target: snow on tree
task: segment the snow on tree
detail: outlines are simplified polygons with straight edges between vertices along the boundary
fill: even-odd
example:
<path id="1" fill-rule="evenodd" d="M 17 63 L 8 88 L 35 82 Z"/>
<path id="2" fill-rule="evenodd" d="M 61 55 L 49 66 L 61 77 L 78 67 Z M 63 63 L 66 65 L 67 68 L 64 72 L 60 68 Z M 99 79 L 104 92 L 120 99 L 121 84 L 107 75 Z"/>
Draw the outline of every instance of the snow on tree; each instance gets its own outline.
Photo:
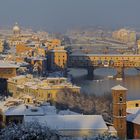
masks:
<path id="1" fill-rule="evenodd" d="M 59 132 L 52 130 L 47 127 L 47 123 L 46 125 L 42 125 L 40 124 L 36 121 L 33 122 L 20 124 L 14 125 L 16 124 L 11 124 L 3 129 L 1 129 L 0 134 L 0 140 L 119 140 L 116 136 L 112 136 L 108 133 L 101 135 L 94 136 L 90 138 L 88 137 L 67 137 L 59 134 Z"/>
<path id="2" fill-rule="evenodd" d="M 40 125 L 38 122 L 31 122 L 33 123 L 29 123 L 17 124 L 18 125 L 12 124 L 10 125 L 0 131 L 0 140 L 59 140 L 59 136 L 58 136 L 57 132 L 50 130 L 48 127 Z"/>

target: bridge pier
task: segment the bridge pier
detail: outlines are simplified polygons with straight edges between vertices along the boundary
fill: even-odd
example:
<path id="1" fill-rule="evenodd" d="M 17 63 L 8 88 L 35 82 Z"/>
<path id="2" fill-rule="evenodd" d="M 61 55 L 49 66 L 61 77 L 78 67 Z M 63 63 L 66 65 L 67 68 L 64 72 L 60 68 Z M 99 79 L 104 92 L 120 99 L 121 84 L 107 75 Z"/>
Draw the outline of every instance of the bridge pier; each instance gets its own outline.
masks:
<path id="1" fill-rule="evenodd" d="M 117 69 L 116 67 L 117 73 L 115 77 L 116 78 L 123 79 L 124 77 L 124 68 L 122 67 L 118 67 Z"/>
<path id="2" fill-rule="evenodd" d="M 87 69 L 87 79 L 89 80 L 93 80 L 94 76 L 94 67 L 93 66 L 89 66 Z"/>

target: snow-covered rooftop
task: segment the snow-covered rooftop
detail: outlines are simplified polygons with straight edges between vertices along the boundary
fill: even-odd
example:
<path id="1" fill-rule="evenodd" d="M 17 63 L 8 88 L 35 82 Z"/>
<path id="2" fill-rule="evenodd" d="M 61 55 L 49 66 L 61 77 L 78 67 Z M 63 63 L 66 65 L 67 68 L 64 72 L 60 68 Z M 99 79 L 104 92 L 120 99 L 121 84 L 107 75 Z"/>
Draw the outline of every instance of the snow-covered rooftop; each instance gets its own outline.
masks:
<path id="1" fill-rule="evenodd" d="M 44 112 L 44 110 L 40 107 L 32 107 L 28 109 L 26 109 L 25 115 L 30 116 L 41 116 L 45 115 Z"/>
<path id="2" fill-rule="evenodd" d="M 126 112 L 129 114 L 136 114 L 140 109 L 140 107 L 136 107 L 134 108 L 127 108 Z"/>
<path id="3" fill-rule="evenodd" d="M 118 85 L 111 88 L 113 90 L 128 90 L 126 88 L 120 85 Z"/>
<path id="4" fill-rule="evenodd" d="M 0 68 L 18 68 L 19 66 L 15 64 L 9 63 L 11 62 L 4 61 L 0 61 Z"/>
<path id="5" fill-rule="evenodd" d="M 67 110 L 63 110 L 59 111 L 58 115 L 59 114 L 60 115 L 80 115 L 80 114 L 69 110 L 68 108 Z"/>
<path id="6" fill-rule="evenodd" d="M 43 125 L 47 125 L 45 124 L 49 125 L 47 126 L 54 130 L 86 130 L 84 129 L 89 130 L 108 130 L 108 128 L 105 123 L 101 115 L 48 115 L 44 116 L 25 116 L 24 120 L 26 121 L 24 122 L 28 122 L 37 121 Z"/>
<path id="7" fill-rule="evenodd" d="M 26 110 L 26 106 L 23 104 L 20 105 L 8 108 L 5 112 L 5 115 L 8 116 L 15 116 L 24 115 Z"/>
<path id="8" fill-rule="evenodd" d="M 140 110 L 139 108 L 135 114 L 131 114 L 127 115 L 127 121 L 137 124 L 140 124 Z"/>

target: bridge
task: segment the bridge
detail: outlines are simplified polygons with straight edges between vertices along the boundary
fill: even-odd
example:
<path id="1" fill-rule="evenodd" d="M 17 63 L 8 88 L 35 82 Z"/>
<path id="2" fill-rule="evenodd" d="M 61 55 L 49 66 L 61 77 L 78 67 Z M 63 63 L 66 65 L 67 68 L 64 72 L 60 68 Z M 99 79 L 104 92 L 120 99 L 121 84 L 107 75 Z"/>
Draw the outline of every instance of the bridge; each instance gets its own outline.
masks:
<path id="1" fill-rule="evenodd" d="M 127 68 L 139 68 L 140 66 L 140 55 L 136 54 L 138 55 L 128 54 L 130 55 L 120 54 L 70 54 L 69 56 L 68 67 L 71 68 L 86 68 L 88 72 L 88 77 L 91 78 L 94 76 L 94 72 L 93 74 L 94 69 L 99 68 L 107 67 L 111 68 L 115 68 L 117 71 L 116 79 L 117 78 L 123 78 L 124 76 L 124 69 Z"/>

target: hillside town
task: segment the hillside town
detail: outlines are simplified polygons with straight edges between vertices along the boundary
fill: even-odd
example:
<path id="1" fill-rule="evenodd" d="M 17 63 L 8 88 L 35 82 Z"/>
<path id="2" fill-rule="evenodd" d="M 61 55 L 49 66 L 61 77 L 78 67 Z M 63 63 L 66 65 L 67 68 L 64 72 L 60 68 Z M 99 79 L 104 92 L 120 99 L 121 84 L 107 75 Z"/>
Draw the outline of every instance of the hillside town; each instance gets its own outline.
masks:
<path id="1" fill-rule="evenodd" d="M 85 49 L 86 45 L 89 49 L 94 48 L 98 51 L 103 50 L 104 55 L 108 55 L 110 50 L 122 55 L 134 54 L 138 56 L 140 46 L 140 42 L 136 37 L 136 32 L 126 29 L 122 29 L 112 32 L 112 37 L 110 37 L 111 33 L 107 33 L 106 35 L 100 30 L 93 32 L 87 30 L 83 33 L 76 31 L 67 32 L 67 39 L 69 36 L 69 42 L 65 37 L 62 39 L 57 38 L 46 32 L 34 32 L 30 29 L 21 28 L 16 22 L 12 29 L 7 29 L 0 30 L 1 35 L 0 36 L 0 86 L 1 99 L 0 104 L 0 122 L 1 130 L 7 132 L 6 128 L 11 126 L 11 124 L 15 124 L 20 130 L 20 126 L 17 125 L 35 123 L 41 128 L 47 127 L 54 132 L 55 139 L 93 139 L 91 138 L 100 139 L 110 139 L 112 140 L 119 139 L 123 140 L 127 138 L 134 139 L 140 139 L 140 100 L 132 100 L 127 101 L 127 93 L 128 89 L 120 85 L 111 86 L 109 95 L 99 96 L 86 95 L 82 92 L 81 87 L 73 83 L 73 78 L 69 71 L 69 63 L 70 55 L 78 52 L 81 54 L 89 54 L 88 49 Z M 79 42 L 85 45 L 85 47 L 79 48 Z M 4 133 L 0 133 L 0 138 L 6 137 Z M 118 46 L 120 45 L 124 46 L 120 52 Z M 102 48 L 105 44 L 109 47 L 107 48 Z M 106 64 L 101 65 L 106 67 Z M 15 134 L 15 139 L 18 138 Z"/>

